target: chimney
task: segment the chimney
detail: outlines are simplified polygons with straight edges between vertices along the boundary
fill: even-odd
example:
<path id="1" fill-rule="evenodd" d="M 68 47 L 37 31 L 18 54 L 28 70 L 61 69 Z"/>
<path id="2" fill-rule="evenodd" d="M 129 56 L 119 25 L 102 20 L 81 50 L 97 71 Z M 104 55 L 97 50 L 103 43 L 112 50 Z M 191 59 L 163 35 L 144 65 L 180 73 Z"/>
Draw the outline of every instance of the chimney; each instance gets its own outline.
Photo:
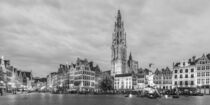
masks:
<path id="1" fill-rule="evenodd" d="M 193 56 L 192 58 L 192 62 L 195 62 L 196 56 Z"/>

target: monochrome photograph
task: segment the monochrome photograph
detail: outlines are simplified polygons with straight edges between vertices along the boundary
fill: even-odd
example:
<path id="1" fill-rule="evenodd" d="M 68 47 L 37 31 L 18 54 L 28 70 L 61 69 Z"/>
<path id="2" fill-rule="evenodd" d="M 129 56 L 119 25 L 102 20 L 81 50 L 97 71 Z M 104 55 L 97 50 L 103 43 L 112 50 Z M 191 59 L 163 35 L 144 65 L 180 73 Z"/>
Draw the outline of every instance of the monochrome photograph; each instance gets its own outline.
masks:
<path id="1" fill-rule="evenodd" d="M 210 0 L 0 0 L 0 105 L 210 105 L 210 100 Z"/>

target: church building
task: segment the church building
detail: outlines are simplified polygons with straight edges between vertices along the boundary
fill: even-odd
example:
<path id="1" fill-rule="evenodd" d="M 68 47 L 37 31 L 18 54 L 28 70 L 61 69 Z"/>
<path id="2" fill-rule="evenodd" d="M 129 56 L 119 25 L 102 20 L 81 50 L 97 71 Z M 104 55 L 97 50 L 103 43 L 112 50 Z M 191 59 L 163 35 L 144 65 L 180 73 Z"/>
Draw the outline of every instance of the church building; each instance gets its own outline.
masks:
<path id="1" fill-rule="evenodd" d="M 135 73 L 137 72 L 138 66 L 138 62 L 134 60 L 133 59 L 131 53 L 130 54 L 128 61 L 127 58 L 127 49 L 126 34 L 124 28 L 124 23 L 121 16 L 120 10 L 118 10 L 118 11 L 115 24 L 113 36 L 112 34 L 112 42 L 111 49 L 112 53 L 111 60 L 111 75 L 114 76 L 118 74 Z"/>
<path id="2" fill-rule="evenodd" d="M 127 48 L 126 35 L 124 27 L 124 22 L 122 21 L 122 17 L 119 9 L 118 11 L 115 24 L 114 27 L 114 31 L 112 36 L 111 55 L 111 76 L 115 77 L 114 78 L 114 89 L 117 90 L 128 90 L 134 89 L 134 85 L 136 85 L 135 73 L 137 73 L 138 67 L 138 62 L 134 60 L 133 59 L 131 53 L 130 54 L 128 60 L 127 57 Z"/>

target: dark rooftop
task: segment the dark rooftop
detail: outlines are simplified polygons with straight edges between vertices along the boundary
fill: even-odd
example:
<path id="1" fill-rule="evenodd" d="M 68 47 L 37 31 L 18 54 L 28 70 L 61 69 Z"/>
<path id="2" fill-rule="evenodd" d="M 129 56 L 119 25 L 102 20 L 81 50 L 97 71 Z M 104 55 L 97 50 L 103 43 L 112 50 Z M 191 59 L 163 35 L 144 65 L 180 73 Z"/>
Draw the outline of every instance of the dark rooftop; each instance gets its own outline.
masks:
<path id="1" fill-rule="evenodd" d="M 132 76 L 132 74 L 131 73 L 128 73 L 124 74 L 118 74 L 114 76 L 116 77 L 123 77 Z"/>

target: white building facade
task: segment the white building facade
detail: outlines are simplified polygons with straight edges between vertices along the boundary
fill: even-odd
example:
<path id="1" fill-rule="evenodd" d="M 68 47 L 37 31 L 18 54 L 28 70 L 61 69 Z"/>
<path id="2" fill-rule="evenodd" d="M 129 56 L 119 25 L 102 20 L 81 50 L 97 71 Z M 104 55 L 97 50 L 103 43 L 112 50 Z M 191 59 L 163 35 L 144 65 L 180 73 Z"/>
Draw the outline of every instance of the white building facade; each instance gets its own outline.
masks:
<path id="1" fill-rule="evenodd" d="M 134 81 L 134 76 L 133 78 L 132 74 L 119 74 L 115 76 L 114 81 L 114 89 L 117 90 L 131 90 L 135 87 L 133 87 L 134 83 L 133 85 Z"/>
<path id="2" fill-rule="evenodd" d="M 184 60 L 180 62 L 174 64 L 173 67 L 172 85 L 173 89 L 175 87 L 196 87 L 197 85 L 197 72 L 195 64 L 195 61 L 196 63 L 195 59 L 190 59 L 188 60 Z"/>

